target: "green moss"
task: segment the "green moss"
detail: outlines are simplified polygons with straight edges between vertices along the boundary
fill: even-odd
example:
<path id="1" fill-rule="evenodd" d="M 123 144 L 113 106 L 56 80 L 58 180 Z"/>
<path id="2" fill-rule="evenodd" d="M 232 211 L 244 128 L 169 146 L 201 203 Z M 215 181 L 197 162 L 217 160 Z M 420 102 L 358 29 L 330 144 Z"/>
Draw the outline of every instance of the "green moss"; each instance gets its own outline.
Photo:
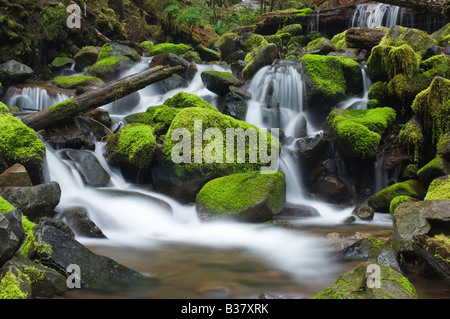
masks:
<path id="1" fill-rule="evenodd" d="M 260 46 L 260 45 L 264 43 L 268 44 L 267 43 L 265 39 L 264 36 L 263 36 L 259 34 L 252 34 L 244 43 L 244 47 L 247 52 L 251 51 L 256 47 Z"/>
<path id="2" fill-rule="evenodd" d="M 39 262 L 43 260 L 48 259 L 52 256 L 53 252 L 51 245 L 45 242 L 39 244 L 36 239 L 37 235 L 35 225 L 34 223 L 28 222 L 27 223 L 28 219 L 24 219 L 24 215 L 22 220 L 26 222 L 25 228 L 26 226 L 26 233 L 27 236 L 21 248 L 20 252 L 22 256 L 29 258 L 36 257 Z M 33 255 L 36 254 L 36 256 Z"/>
<path id="3" fill-rule="evenodd" d="M 403 149 L 407 151 L 409 155 L 413 157 L 414 162 L 418 163 L 419 159 L 420 153 L 423 148 L 425 144 L 425 137 L 422 131 L 421 125 L 415 121 L 411 121 L 406 124 L 402 129 L 399 134 L 399 142 Z"/>
<path id="4" fill-rule="evenodd" d="M 398 196 L 393 199 L 392 200 L 390 204 L 389 211 L 391 215 L 394 214 L 396 208 L 401 204 L 405 202 L 413 201 L 417 201 L 418 200 L 414 198 L 409 196 L 401 195 L 402 196 Z"/>
<path id="5" fill-rule="evenodd" d="M 450 239 L 448 235 L 442 234 L 438 234 L 431 237 L 427 237 L 426 241 L 428 245 L 433 247 L 436 252 L 435 256 L 434 257 L 443 261 L 447 263 L 450 263 Z"/>
<path id="6" fill-rule="evenodd" d="M 13 210 L 14 208 L 11 204 L 2 197 L 0 195 L 0 214 L 9 212 Z"/>
<path id="7" fill-rule="evenodd" d="M 278 32 L 276 33 L 287 33 L 291 35 L 292 36 L 296 36 L 302 34 L 303 30 L 303 28 L 301 24 L 291 24 L 284 27 Z"/>
<path id="8" fill-rule="evenodd" d="M 230 38 L 235 37 L 240 38 L 238 37 L 240 36 L 233 32 L 227 32 L 229 33 L 225 33 L 221 36 L 219 38 L 216 42 L 215 46 L 219 47 L 224 44 L 226 40 Z"/>
<path id="9" fill-rule="evenodd" d="M 389 125 L 395 121 L 396 114 L 394 110 L 386 107 L 387 108 L 379 108 L 368 110 L 350 110 L 334 109 L 327 118 L 327 124 L 334 132 L 338 139 L 339 143 L 345 147 L 347 155 L 363 158 L 369 158 L 375 156 L 382 136 Z"/>
<path id="10" fill-rule="evenodd" d="M 200 97 L 194 94 L 183 92 L 179 92 L 171 98 L 165 100 L 164 105 L 166 105 L 170 107 L 178 108 L 197 107 L 203 108 L 215 111 L 219 111 L 207 102 Z"/>
<path id="11" fill-rule="evenodd" d="M 67 57 L 57 57 L 52 61 L 51 65 L 56 68 L 64 66 L 70 63 L 74 63 L 76 62 L 72 59 Z"/>
<path id="12" fill-rule="evenodd" d="M 5 161 L 10 164 L 15 163 L 26 163 L 30 161 L 36 161 L 40 162 L 43 161 L 45 150 L 45 146 L 39 139 L 35 132 L 24 124 L 23 122 L 16 118 L 9 112 L 4 104 L 0 102 L 1 111 L 0 118 L 0 153 L 2 154 Z"/>
<path id="13" fill-rule="evenodd" d="M 254 207 L 264 200 L 267 200 L 267 204 L 270 210 L 276 212 L 281 211 L 285 203 L 285 178 L 283 172 L 277 172 L 274 174 L 262 174 L 258 172 L 235 174 L 215 179 L 207 183 L 197 195 L 197 202 L 199 202 L 217 215 L 222 215 L 222 216 L 238 214 Z"/>
<path id="14" fill-rule="evenodd" d="M 432 132 L 433 142 L 437 142 L 442 135 L 450 130 L 450 80 L 440 77 L 436 77 L 428 88 L 417 95 L 411 107 L 412 109 L 423 121 L 425 128 Z"/>
<path id="15" fill-rule="evenodd" d="M 156 123 L 160 122 L 168 126 L 172 123 L 173 120 L 176 116 L 181 110 L 182 109 L 171 107 L 165 106 L 156 110 L 153 115 L 152 120 Z"/>
<path id="16" fill-rule="evenodd" d="M 109 136 L 107 142 L 107 148 L 110 154 L 109 160 L 114 163 L 128 162 L 140 168 L 148 167 L 151 163 L 154 155 L 157 149 L 157 145 L 153 130 L 150 126 L 143 124 L 129 124 L 117 133 Z"/>
<path id="17" fill-rule="evenodd" d="M 129 58 L 121 56 L 111 56 L 101 60 L 97 62 L 88 69 L 88 73 L 96 77 L 103 79 L 108 79 L 114 76 L 120 69 L 123 64 L 128 64 L 132 62 Z"/>
<path id="18" fill-rule="evenodd" d="M 417 199 L 422 200 L 425 194 L 425 191 L 420 183 L 416 180 L 410 180 L 400 182 L 392 185 L 382 190 L 373 196 L 369 201 L 369 205 L 375 208 L 382 210 L 386 209 L 387 213 L 390 209 L 390 205 L 393 199 L 399 196 L 405 196 L 412 197 Z"/>
<path id="19" fill-rule="evenodd" d="M 358 86 L 357 83 L 361 84 L 361 70 L 359 65 L 356 61 L 342 57 L 305 54 L 300 60 L 306 71 L 313 83 L 315 95 L 319 101 L 336 102 L 342 99 L 347 93 L 354 92 Z"/>
<path id="20" fill-rule="evenodd" d="M 307 51 L 311 51 L 312 50 L 318 46 L 323 42 L 327 40 L 329 40 L 328 39 L 324 37 L 320 37 L 320 38 L 310 41 L 307 46 Z"/>
<path id="21" fill-rule="evenodd" d="M 0 299 L 26 299 L 29 297 L 27 292 L 23 291 L 20 286 L 24 280 L 28 280 L 26 276 L 19 272 L 17 277 L 10 269 L 0 281 Z"/>
<path id="22" fill-rule="evenodd" d="M 431 36 L 439 46 L 444 47 L 448 46 L 450 43 L 450 23 L 447 23 L 446 25 L 439 30 L 433 33 Z M 447 7 L 449 2 L 447 0 Z"/>
<path id="23" fill-rule="evenodd" d="M 421 66 L 426 72 L 431 73 L 433 77 L 436 76 L 441 76 L 450 79 L 450 57 L 446 55 L 436 55 L 426 60 L 421 62 Z"/>
<path id="24" fill-rule="evenodd" d="M 331 40 L 331 41 L 335 46 L 338 50 L 346 46 L 346 36 L 347 30 L 345 30 L 345 31 L 335 35 Z"/>
<path id="25" fill-rule="evenodd" d="M 66 100 L 57 104 L 53 105 L 48 108 L 48 112 L 56 112 L 54 113 L 66 112 L 68 108 L 69 109 L 71 110 L 70 113 L 77 115 L 81 113 L 80 105 L 72 98 L 70 98 Z"/>
<path id="26" fill-rule="evenodd" d="M 144 56 L 148 56 L 148 54 L 154 46 L 154 44 L 152 42 L 148 41 L 144 41 L 140 43 L 143 48 L 144 52 Z"/>
<path id="27" fill-rule="evenodd" d="M 71 89 L 75 88 L 79 86 L 85 87 L 86 86 L 93 86 L 97 87 L 103 85 L 104 83 L 102 80 L 96 77 L 88 76 L 57 76 L 59 77 L 55 77 L 53 81 L 54 81 L 56 85 L 62 88 L 67 89 Z"/>
<path id="28" fill-rule="evenodd" d="M 446 200 L 450 199 L 450 180 L 449 176 L 445 176 L 447 177 L 434 179 L 429 186 L 427 193 L 424 199 L 427 200 Z"/>
<path id="29" fill-rule="evenodd" d="M 417 29 L 410 28 L 398 26 L 394 26 L 396 27 L 391 28 L 381 41 L 379 45 L 398 47 L 405 45 L 409 45 L 413 50 L 421 55 L 424 55 L 430 46 L 434 44 L 433 40 L 427 32 Z"/>
<path id="30" fill-rule="evenodd" d="M 189 49 L 187 45 L 183 44 L 163 43 L 155 45 L 154 45 L 152 49 L 147 52 L 147 56 L 153 56 L 159 54 L 168 53 L 172 53 L 178 55 L 180 55 L 186 53 Z"/>

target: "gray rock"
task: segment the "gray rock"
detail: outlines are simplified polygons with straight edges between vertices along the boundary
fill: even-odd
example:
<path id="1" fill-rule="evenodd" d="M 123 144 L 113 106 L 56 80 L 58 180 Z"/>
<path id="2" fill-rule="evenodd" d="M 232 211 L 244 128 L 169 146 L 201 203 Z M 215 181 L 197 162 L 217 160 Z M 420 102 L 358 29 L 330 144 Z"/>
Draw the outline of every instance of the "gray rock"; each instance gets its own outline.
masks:
<path id="1" fill-rule="evenodd" d="M 67 222 L 67 223 L 76 234 L 82 236 L 94 238 L 106 238 L 106 237 L 98 226 L 91 220 L 89 218 L 88 214 L 84 208 L 80 207 L 69 209 L 63 212 L 62 216 Z"/>
<path id="2" fill-rule="evenodd" d="M 19 211 L 26 216 L 32 221 L 34 221 L 41 217 L 51 216 L 54 215 L 54 209 L 59 203 L 61 195 L 61 190 L 59 184 L 53 181 L 51 182 L 34 186 L 24 187 L 10 187 L 0 188 L 0 195 L 4 198 Z"/>
<path id="3" fill-rule="evenodd" d="M 288 220 L 306 217 L 313 217 L 320 216 L 320 214 L 318 210 L 311 206 L 306 205 L 298 204 L 287 203 L 283 209 L 281 213 L 274 215 L 273 219 L 278 220 Z"/>
<path id="4" fill-rule="evenodd" d="M 20 187 L 27 186 L 31 186 L 33 185 L 26 169 L 22 164 L 16 163 L 5 171 L 0 175 L 0 187 L 16 186 Z"/>
<path id="5" fill-rule="evenodd" d="M 2 265 L 14 255 L 21 245 L 25 239 L 25 233 L 22 224 L 22 216 L 20 212 L 16 210 L 11 211 L 0 215 L 0 266 Z"/>
<path id="6" fill-rule="evenodd" d="M 7 86 L 22 82 L 23 82 L 34 74 L 34 72 L 31 68 L 26 65 L 21 63 L 14 60 L 11 60 L 5 63 L 0 64 L 0 81 L 3 85 Z"/>
<path id="7" fill-rule="evenodd" d="M 352 214 L 358 217 L 359 219 L 364 220 L 371 220 L 373 219 L 375 210 L 371 207 L 367 205 L 363 204 L 359 204 L 361 205 L 356 206 L 354 210 L 353 209 Z"/>
<path id="8" fill-rule="evenodd" d="M 230 86 L 240 86 L 244 83 L 234 75 L 228 72 L 212 71 L 205 71 L 201 73 L 201 79 L 203 83 L 208 90 L 217 94 L 221 96 L 225 96 L 226 94 L 230 92 Z"/>

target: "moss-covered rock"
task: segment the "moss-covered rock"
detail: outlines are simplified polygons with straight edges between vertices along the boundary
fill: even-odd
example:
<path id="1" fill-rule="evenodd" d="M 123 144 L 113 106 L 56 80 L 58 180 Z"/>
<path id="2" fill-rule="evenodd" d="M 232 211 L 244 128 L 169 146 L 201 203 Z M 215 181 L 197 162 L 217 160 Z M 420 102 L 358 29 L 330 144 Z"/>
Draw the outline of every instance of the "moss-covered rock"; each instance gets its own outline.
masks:
<path id="1" fill-rule="evenodd" d="M 445 175 L 450 174 L 450 162 L 449 162 L 441 156 L 439 155 L 422 167 L 417 173 L 419 181 L 425 186 L 428 186 L 434 179 Z"/>
<path id="2" fill-rule="evenodd" d="M 311 54 L 327 55 L 329 53 L 337 50 L 333 43 L 328 39 L 324 37 L 323 37 L 316 39 L 308 43 L 307 48 L 306 48 L 308 53 Z"/>
<path id="3" fill-rule="evenodd" d="M 450 130 L 450 80 L 437 76 L 428 88 L 417 95 L 411 107 L 412 109 L 422 120 L 426 129 L 430 132 L 433 138 L 433 142 L 437 142 L 442 135 Z"/>
<path id="4" fill-rule="evenodd" d="M 396 208 L 401 204 L 405 202 L 416 201 L 418 201 L 418 199 L 410 196 L 401 195 L 396 197 L 391 201 L 389 209 L 390 214 L 393 215 L 395 211 Z"/>
<path id="5" fill-rule="evenodd" d="M 75 60 L 67 57 L 57 57 L 51 62 L 51 66 L 55 68 L 59 68 L 66 67 L 75 63 Z"/>
<path id="6" fill-rule="evenodd" d="M 248 63 L 242 71 L 242 76 L 247 79 L 250 79 L 258 70 L 267 65 L 270 65 L 277 58 L 278 54 L 278 49 L 277 44 L 269 43 L 264 39 L 259 46 L 254 47 L 246 56 L 244 60 Z"/>
<path id="7" fill-rule="evenodd" d="M 399 26 L 393 26 L 380 42 L 380 45 L 397 47 L 401 46 L 405 44 L 410 46 L 413 50 L 423 56 L 427 51 L 435 42 L 427 32 L 417 29 L 410 28 Z"/>
<path id="8" fill-rule="evenodd" d="M 205 71 L 201 73 L 201 79 L 206 88 L 211 91 L 221 96 L 224 96 L 230 92 L 229 86 L 240 86 L 243 84 L 241 80 L 231 73 L 227 72 L 217 71 Z"/>
<path id="9" fill-rule="evenodd" d="M 333 37 L 331 40 L 332 44 L 335 46 L 336 50 L 338 50 L 346 46 L 347 45 L 346 40 L 346 36 L 347 30 L 344 31 L 333 36 Z"/>
<path id="10" fill-rule="evenodd" d="M 396 114 L 394 110 L 390 108 L 376 108 L 369 110 L 352 110 L 334 109 L 327 118 L 324 129 L 332 136 L 337 137 L 338 146 L 342 153 L 347 156 L 365 159 L 374 157 L 378 149 L 381 138 L 388 126 L 395 122 Z"/>
<path id="11" fill-rule="evenodd" d="M 105 81 L 107 80 L 111 80 L 113 77 L 118 75 L 120 71 L 124 70 L 131 66 L 132 60 L 126 57 L 121 56 L 119 57 L 115 56 L 111 56 L 103 59 L 97 62 L 88 69 L 88 73 L 93 76 L 97 77 Z"/>
<path id="12" fill-rule="evenodd" d="M 439 46 L 444 47 L 448 46 L 450 43 L 450 23 L 447 23 L 446 25 L 432 34 L 431 36 Z"/>
<path id="13" fill-rule="evenodd" d="M 0 214 L 1 214 L 12 211 L 14 208 L 9 202 L 2 197 L 0 195 Z"/>
<path id="14" fill-rule="evenodd" d="M 8 269 L 3 275 L 0 281 L 0 299 L 31 299 L 32 295 L 31 290 L 31 285 L 28 277 L 17 269 L 13 270 Z"/>
<path id="15" fill-rule="evenodd" d="M 449 200 L 450 198 L 450 175 L 446 175 L 446 176 L 439 177 L 433 180 L 430 184 L 426 195 L 424 199 L 425 200 Z"/>
<path id="16" fill-rule="evenodd" d="M 342 57 L 330 56 L 324 56 L 307 54 L 299 59 L 305 70 L 307 93 L 307 100 L 310 105 L 325 105 L 329 106 L 334 104 L 341 100 L 349 94 L 358 94 L 362 93 L 362 80 L 361 69 L 359 65 L 356 61 Z"/>
<path id="17" fill-rule="evenodd" d="M 136 50 L 128 46 L 118 43 L 114 42 L 110 42 L 103 45 L 98 56 L 98 61 L 111 57 L 124 57 L 128 58 L 132 61 L 136 62 L 140 60 L 140 57 Z"/>
<path id="18" fill-rule="evenodd" d="M 153 130 L 150 126 L 143 124 L 132 124 L 126 126 L 117 133 L 109 136 L 107 142 L 107 149 L 109 154 L 109 158 L 110 163 L 118 165 L 125 165 L 129 164 L 135 166 L 140 169 L 149 167 L 155 154 L 157 148 L 157 144 L 155 139 Z"/>
<path id="19" fill-rule="evenodd" d="M 86 46 L 81 48 L 81 49 L 74 57 L 75 63 L 76 61 L 75 68 L 77 71 L 81 71 L 85 68 L 94 64 L 97 62 L 98 58 L 101 48 L 94 46 Z"/>
<path id="20" fill-rule="evenodd" d="M 408 154 L 413 161 L 417 163 L 421 156 L 421 152 L 425 144 L 426 139 L 423 133 L 422 125 L 417 119 L 413 118 L 404 125 L 399 134 L 399 142 L 401 146 Z"/>
<path id="21" fill-rule="evenodd" d="M 415 198 L 422 200 L 426 194 L 426 190 L 420 182 L 416 180 L 409 180 L 397 183 L 390 186 L 377 193 L 370 198 L 368 202 L 368 205 L 374 208 L 378 212 L 389 213 L 391 201 L 395 198 L 399 196 L 407 196 Z"/>
<path id="22" fill-rule="evenodd" d="M 33 183 L 39 183 L 43 181 L 43 173 L 45 153 L 45 147 L 35 132 L 12 115 L 4 104 L 0 102 L 0 153 L 9 167 L 16 163 L 22 164 L 27 170 Z"/>
<path id="23" fill-rule="evenodd" d="M 57 76 L 59 77 L 55 77 L 53 81 L 54 81 L 57 86 L 66 89 L 73 89 L 79 87 L 87 87 L 91 86 L 98 87 L 103 85 L 104 83 L 102 80 L 96 77 L 88 76 Z"/>
<path id="24" fill-rule="evenodd" d="M 278 31 L 281 33 L 288 33 L 292 36 L 297 36 L 302 34 L 303 30 L 303 29 L 301 24 L 290 24 L 285 26 L 280 30 Z"/>
<path id="25" fill-rule="evenodd" d="M 335 283 L 313 297 L 315 299 L 417 299 L 417 294 L 414 287 L 407 278 L 397 271 L 384 265 L 373 262 L 361 262 L 356 267 L 352 268 L 338 277 Z M 374 267 L 379 270 L 379 278 L 369 279 L 368 275 L 374 274 Z M 376 285 L 376 280 L 379 280 L 379 286 Z M 373 282 L 374 286 L 370 286 Z"/>
<path id="26" fill-rule="evenodd" d="M 215 179 L 207 183 L 198 194 L 196 199 L 197 211 L 201 219 L 235 219 L 248 222 L 264 222 L 272 219 L 272 216 L 282 211 L 286 201 L 286 187 L 284 174 L 281 171 L 273 174 L 262 174 L 259 172 L 251 172 L 249 173 L 235 174 Z"/>

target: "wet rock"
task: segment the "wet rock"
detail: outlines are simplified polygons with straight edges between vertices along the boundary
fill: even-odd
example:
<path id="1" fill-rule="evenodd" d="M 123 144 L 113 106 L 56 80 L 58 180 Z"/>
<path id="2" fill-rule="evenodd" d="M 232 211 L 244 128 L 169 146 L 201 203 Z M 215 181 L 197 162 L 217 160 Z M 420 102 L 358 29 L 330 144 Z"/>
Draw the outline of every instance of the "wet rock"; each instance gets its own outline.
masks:
<path id="1" fill-rule="evenodd" d="M 378 249 L 384 246 L 384 243 L 376 238 L 372 237 L 367 237 L 369 238 L 364 238 L 359 240 L 353 244 L 337 253 L 336 257 L 341 260 L 352 261 L 359 260 L 364 261 L 369 259 L 370 256 L 374 257 L 378 254 L 377 249 Z"/>
<path id="2" fill-rule="evenodd" d="M 198 44 L 194 49 L 199 54 L 201 59 L 206 62 L 220 61 L 221 59 L 221 54 L 218 52 L 213 50 L 206 47 L 202 44 Z"/>
<path id="3" fill-rule="evenodd" d="M 4 299 L 32 299 L 32 292 L 31 285 L 29 277 L 25 275 L 21 270 L 13 266 L 3 267 L 0 277 L 0 291 Z"/>
<path id="4" fill-rule="evenodd" d="M 271 43 L 257 49 L 254 56 L 255 56 L 245 67 L 242 71 L 243 78 L 251 78 L 255 75 L 258 70 L 267 65 L 270 65 L 277 58 L 278 54 L 278 47 L 274 44 Z"/>
<path id="5" fill-rule="evenodd" d="M 129 46 L 120 43 L 114 42 L 109 42 L 111 43 L 106 43 L 102 48 L 99 55 L 99 60 L 109 57 L 113 56 L 118 57 L 126 57 L 135 62 L 139 61 L 140 57 L 136 50 Z"/>
<path id="6" fill-rule="evenodd" d="M 61 294 L 67 290 L 66 277 L 56 271 L 43 266 L 28 259 L 20 255 L 18 255 L 6 262 L 0 271 L 2 274 L 12 268 L 16 268 L 23 273 L 28 275 L 30 279 L 32 298 L 47 297 L 52 297 Z"/>
<path id="7" fill-rule="evenodd" d="M 15 186 L 31 186 L 33 185 L 30 178 L 28 173 L 23 165 L 17 163 L 12 166 L 3 172 L 0 176 L 0 187 Z"/>
<path id="8" fill-rule="evenodd" d="M 352 195 L 351 188 L 342 178 L 337 176 L 330 175 L 328 176 L 321 176 L 317 179 L 313 189 L 319 198 L 332 203 L 343 203 L 347 202 L 351 199 Z"/>
<path id="9" fill-rule="evenodd" d="M 314 40 L 308 44 L 307 49 L 307 53 L 310 54 L 326 55 L 334 51 L 336 51 L 336 47 L 334 45 L 329 39 L 324 38 L 320 38 L 315 40 Z"/>
<path id="10" fill-rule="evenodd" d="M 330 141 L 321 137 L 308 137 L 306 138 L 301 138 L 296 141 L 296 147 L 302 167 L 305 167 L 305 169 L 310 169 L 315 166 L 319 163 L 325 152 L 330 145 Z"/>
<path id="11" fill-rule="evenodd" d="M 351 48 L 355 48 L 364 49 L 370 52 L 372 48 L 378 45 L 382 39 L 387 33 L 388 29 L 382 28 L 377 28 L 359 27 L 357 28 L 352 28 L 348 29 L 346 33 L 345 38 L 347 45 Z"/>
<path id="12" fill-rule="evenodd" d="M 61 190 L 59 184 L 54 181 L 34 186 L 24 187 L 8 187 L 0 188 L 0 195 L 5 199 L 19 211 L 26 216 L 32 221 L 34 221 L 41 217 L 52 216 L 55 214 L 54 209 L 59 203 L 61 195 Z"/>
<path id="13" fill-rule="evenodd" d="M 93 238 L 106 238 L 106 237 L 98 226 L 88 217 L 88 213 L 85 209 L 81 207 L 73 208 L 64 211 L 61 218 L 64 218 L 73 231 L 78 235 Z"/>
<path id="14" fill-rule="evenodd" d="M 230 65 L 235 62 L 239 61 L 240 60 L 244 60 L 246 55 L 245 51 L 241 50 L 238 50 L 229 55 L 227 57 L 225 60 L 226 63 Z"/>
<path id="15" fill-rule="evenodd" d="M 106 187 L 110 182 L 110 176 L 105 170 L 99 162 L 96 156 L 92 152 L 84 150 L 75 150 L 67 149 L 61 151 L 62 158 L 68 160 L 73 164 L 80 174 L 85 184 L 94 187 Z"/>
<path id="16" fill-rule="evenodd" d="M 217 94 L 221 96 L 225 96 L 226 94 L 230 92 L 230 86 L 240 86 L 244 83 L 234 75 L 228 72 L 214 71 L 205 71 L 201 73 L 201 79 L 203 83 L 208 90 Z"/>
<path id="17" fill-rule="evenodd" d="M 181 76 L 185 79 L 186 75 L 190 68 L 190 62 L 182 57 L 177 55 L 173 53 L 162 53 L 164 54 L 159 54 L 153 57 L 151 62 L 149 66 L 151 68 L 153 68 L 157 66 L 162 66 L 167 65 L 172 67 L 181 65 L 184 69 L 177 74 Z"/>
<path id="18" fill-rule="evenodd" d="M 92 252 L 76 240 L 68 236 L 61 231 L 53 227 L 47 226 L 36 226 L 34 229 L 34 238 L 28 251 L 28 258 L 45 258 L 49 267 L 59 270 L 66 270 L 69 265 L 74 264 L 78 265 L 81 271 L 80 280 L 82 287 L 97 288 L 105 288 L 118 282 L 127 283 L 143 278 L 142 274 L 122 265 L 107 257 L 98 255 Z"/>
<path id="19" fill-rule="evenodd" d="M 301 204 L 297 204 L 287 203 L 281 212 L 273 216 L 274 221 L 275 220 L 288 220 L 306 217 L 315 217 L 320 216 L 320 214 L 318 210 L 311 206 Z"/>
<path id="20" fill-rule="evenodd" d="M 436 158 L 431 161 L 419 170 L 417 174 L 419 180 L 424 186 L 428 186 L 435 179 L 442 176 L 449 175 L 450 173 L 450 162 L 441 156 L 437 156 Z"/>
<path id="21" fill-rule="evenodd" d="M 375 210 L 371 207 L 367 205 L 363 204 L 359 204 L 361 205 L 356 206 L 354 210 L 352 211 L 352 215 L 354 215 L 358 217 L 359 219 L 364 220 L 371 220 L 373 219 Z"/>
<path id="22" fill-rule="evenodd" d="M 75 62 L 76 62 L 75 66 L 75 70 L 79 72 L 83 71 L 83 69 L 96 63 L 100 52 L 101 48 L 92 46 L 86 46 L 81 49 L 74 57 Z"/>
<path id="23" fill-rule="evenodd" d="M 21 63 L 14 60 L 11 60 L 5 63 L 0 64 L 0 81 L 3 85 L 8 86 L 22 82 L 26 80 L 34 74 L 34 72 L 31 68 L 26 65 Z"/>
<path id="24" fill-rule="evenodd" d="M 75 234 L 68 224 L 65 223 L 62 219 L 58 218 L 43 217 L 39 219 L 39 223 L 38 224 L 42 226 L 50 226 L 58 229 L 63 232 L 67 235 L 73 238 L 75 237 Z"/>
<path id="25" fill-rule="evenodd" d="M 235 36 L 230 36 L 232 37 L 227 37 L 223 43 L 219 46 L 219 51 L 220 49 L 222 60 L 226 60 L 230 55 L 238 50 L 240 46 L 240 41 L 239 37 Z"/>
<path id="26" fill-rule="evenodd" d="M 4 264 L 8 260 L 13 257 L 13 256 L 22 244 L 25 238 L 25 233 L 22 224 L 22 216 L 20 212 L 16 210 L 11 211 L 6 213 L 0 214 L 0 266 Z"/>
<path id="27" fill-rule="evenodd" d="M 178 74 L 174 74 L 171 76 L 159 82 L 162 84 L 162 85 L 165 92 L 178 88 L 187 87 L 187 82 L 183 77 Z"/>
<path id="28" fill-rule="evenodd" d="M 222 111 L 225 115 L 229 115 L 236 119 L 244 121 L 246 117 L 247 111 L 247 103 L 242 97 L 235 93 L 230 91 L 225 97 Z"/>

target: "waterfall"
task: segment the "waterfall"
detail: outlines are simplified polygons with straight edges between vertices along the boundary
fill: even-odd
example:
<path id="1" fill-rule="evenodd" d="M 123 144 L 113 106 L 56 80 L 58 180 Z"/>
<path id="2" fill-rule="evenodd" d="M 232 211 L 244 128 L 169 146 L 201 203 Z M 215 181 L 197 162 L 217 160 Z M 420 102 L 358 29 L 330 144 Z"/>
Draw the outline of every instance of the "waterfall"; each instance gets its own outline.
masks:
<path id="1" fill-rule="evenodd" d="M 363 93 L 361 97 L 353 97 L 346 100 L 342 102 L 339 106 L 339 108 L 346 109 L 367 109 L 367 105 L 369 101 L 369 91 L 372 85 L 372 83 L 368 75 L 367 71 L 367 67 L 365 65 L 361 68 L 363 87 Z"/>
<path id="2" fill-rule="evenodd" d="M 374 28 L 382 26 L 386 27 L 391 28 L 397 24 L 398 17 L 399 15 L 400 7 L 379 3 L 376 4 L 370 3 L 366 4 L 361 4 L 356 6 L 355 12 L 351 21 L 351 27 L 365 27 Z"/>
<path id="3" fill-rule="evenodd" d="M 69 98 L 69 96 L 65 94 L 57 92 L 51 95 L 45 88 L 37 87 L 31 87 L 25 87 L 20 90 L 16 93 L 17 88 L 9 88 L 6 94 L 7 97 L 5 103 L 9 107 L 7 108 L 12 108 L 13 106 L 17 106 L 21 112 L 33 111 L 38 110 L 42 110 L 47 108 L 52 105 L 59 103 Z"/>

